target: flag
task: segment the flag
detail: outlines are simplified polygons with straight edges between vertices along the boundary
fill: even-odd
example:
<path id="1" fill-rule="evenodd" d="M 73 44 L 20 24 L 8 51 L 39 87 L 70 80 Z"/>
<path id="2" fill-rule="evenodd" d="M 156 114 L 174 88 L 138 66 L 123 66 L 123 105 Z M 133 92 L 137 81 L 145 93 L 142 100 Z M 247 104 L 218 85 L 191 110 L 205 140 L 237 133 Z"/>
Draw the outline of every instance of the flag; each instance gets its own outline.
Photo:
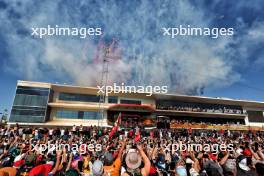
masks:
<path id="1" fill-rule="evenodd" d="M 109 134 L 109 136 L 110 138 L 114 136 L 114 135 L 118 130 L 119 126 L 121 123 L 121 113 L 119 113 L 118 117 L 114 125 Z"/>
<path id="2" fill-rule="evenodd" d="M 128 132 L 128 136 L 131 137 L 133 136 L 134 130 L 132 129 Z"/>
<path id="3" fill-rule="evenodd" d="M 116 132 L 118 131 L 118 127 L 116 126 L 114 126 L 111 130 L 109 134 L 109 138 L 113 137 Z"/>
<path id="4" fill-rule="evenodd" d="M 134 142 L 138 142 L 140 139 L 140 133 L 139 129 L 136 133 L 136 135 L 134 139 Z"/>
<path id="5" fill-rule="evenodd" d="M 25 154 L 21 154 L 17 156 L 16 156 L 13 163 L 13 167 L 17 169 L 20 168 L 24 163 L 25 165 L 25 158 L 24 160 Z"/>
<path id="6" fill-rule="evenodd" d="M 120 126 L 121 122 L 121 113 L 119 113 L 118 117 L 115 123 L 115 126 Z"/>
<path id="7" fill-rule="evenodd" d="M 13 167 L 17 169 L 19 169 L 24 163 L 25 165 L 25 160 L 17 160 L 19 161 L 14 161 L 13 163 Z"/>

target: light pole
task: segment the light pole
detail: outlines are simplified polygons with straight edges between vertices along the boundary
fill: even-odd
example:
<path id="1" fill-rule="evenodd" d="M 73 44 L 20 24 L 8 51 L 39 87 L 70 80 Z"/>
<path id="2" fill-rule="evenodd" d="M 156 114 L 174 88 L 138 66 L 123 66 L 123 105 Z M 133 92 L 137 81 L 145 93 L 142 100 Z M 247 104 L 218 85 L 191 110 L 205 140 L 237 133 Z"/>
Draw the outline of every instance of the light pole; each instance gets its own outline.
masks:
<path id="1" fill-rule="evenodd" d="M 98 119 L 98 126 L 100 126 L 100 125 L 99 121 L 103 121 L 105 117 L 104 116 L 104 107 L 106 95 L 106 87 L 108 84 L 109 62 L 113 60 L 120 60 L 121 58 L 121 56 L 119 54 L 117 49 L 116 48 L 117 44 L 117 40 L 115 39 L 114 38 L 112 42 L 110 45 L 104 44 L 103 48 L 103 55 L 102 62 L 103 60 L 102 66 L 102 70 L 100 84 L 103 88 L 104 86 L 104 90 L 101 94 L 100 92 L 99 108 L 101 113 L 101 119 Z"/>

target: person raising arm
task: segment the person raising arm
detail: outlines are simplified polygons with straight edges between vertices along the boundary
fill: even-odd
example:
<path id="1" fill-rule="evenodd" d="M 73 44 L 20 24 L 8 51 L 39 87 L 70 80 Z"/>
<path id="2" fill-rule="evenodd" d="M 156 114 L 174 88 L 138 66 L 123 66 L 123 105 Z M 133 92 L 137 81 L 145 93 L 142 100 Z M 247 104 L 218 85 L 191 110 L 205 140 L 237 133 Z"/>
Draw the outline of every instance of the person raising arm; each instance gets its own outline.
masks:
<path id="1" fill-rule="evenodd" d="M 144 164 L 144 166 L 141 170 L 142 175 L 144 176 L 148 176 L 150 171 L 151 164 L 149 159 L 145 153 L 144 152 L 141 146 L 142 145 L 137 145 L 137 148 L 143 160 Z"/>

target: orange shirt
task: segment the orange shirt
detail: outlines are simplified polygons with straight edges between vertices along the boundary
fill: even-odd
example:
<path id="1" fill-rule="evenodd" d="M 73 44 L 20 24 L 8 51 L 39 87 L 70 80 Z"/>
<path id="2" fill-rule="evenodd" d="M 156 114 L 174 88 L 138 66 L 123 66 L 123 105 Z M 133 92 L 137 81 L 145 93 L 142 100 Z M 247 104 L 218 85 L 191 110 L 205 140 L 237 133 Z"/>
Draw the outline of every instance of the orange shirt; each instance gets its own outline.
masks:
<path id="1" fill-rule="evenodd" d="M 111 166 L 104 166 L 104 175 L 107 176 L 119 176 L 119 172 L 121 167 L 121 159 L 119 158 L 117 158 Z"/>

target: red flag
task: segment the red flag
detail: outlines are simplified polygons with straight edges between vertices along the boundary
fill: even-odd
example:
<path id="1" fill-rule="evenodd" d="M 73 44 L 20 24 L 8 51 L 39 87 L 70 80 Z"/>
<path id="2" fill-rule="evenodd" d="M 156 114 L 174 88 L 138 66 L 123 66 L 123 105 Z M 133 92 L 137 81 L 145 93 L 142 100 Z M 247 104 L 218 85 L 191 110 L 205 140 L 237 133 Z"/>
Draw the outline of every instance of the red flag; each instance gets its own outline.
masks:
<path id="1" fill-rule="evenodd" d="M 109 134 L 110 139 L 112 136 L 114 136 L 114 135 L 118 130 L 119 126 L 121 122 L 121 113 L 119 113 L 118 117 L 114 125 Z"/>
<path id="2" fill-rule="evenodd" d="M 111 130 L 109 134 L 110 139 L 117 131 L 118 127 L 116 126 L 114 126 Z"/>
<path id="3" fill-rule="evenodd" d="M 134 132 L 132 128 L 128 133 L 128 136 L 131 137 L 132 137 Z"/>
<path id="4" fill-rule="evenodd" d="M 121 113 L 119 113 L 117 120 L 115 123 L 116 126 L 120 126 L 121 122 Z"/>
<path id="5" fill-rule="evenodd" d="M 135 139 L 134 137 L 134 142 L 138 142 L 140 139 L 140 131 L 137 131 L 136 134 Z"/>

